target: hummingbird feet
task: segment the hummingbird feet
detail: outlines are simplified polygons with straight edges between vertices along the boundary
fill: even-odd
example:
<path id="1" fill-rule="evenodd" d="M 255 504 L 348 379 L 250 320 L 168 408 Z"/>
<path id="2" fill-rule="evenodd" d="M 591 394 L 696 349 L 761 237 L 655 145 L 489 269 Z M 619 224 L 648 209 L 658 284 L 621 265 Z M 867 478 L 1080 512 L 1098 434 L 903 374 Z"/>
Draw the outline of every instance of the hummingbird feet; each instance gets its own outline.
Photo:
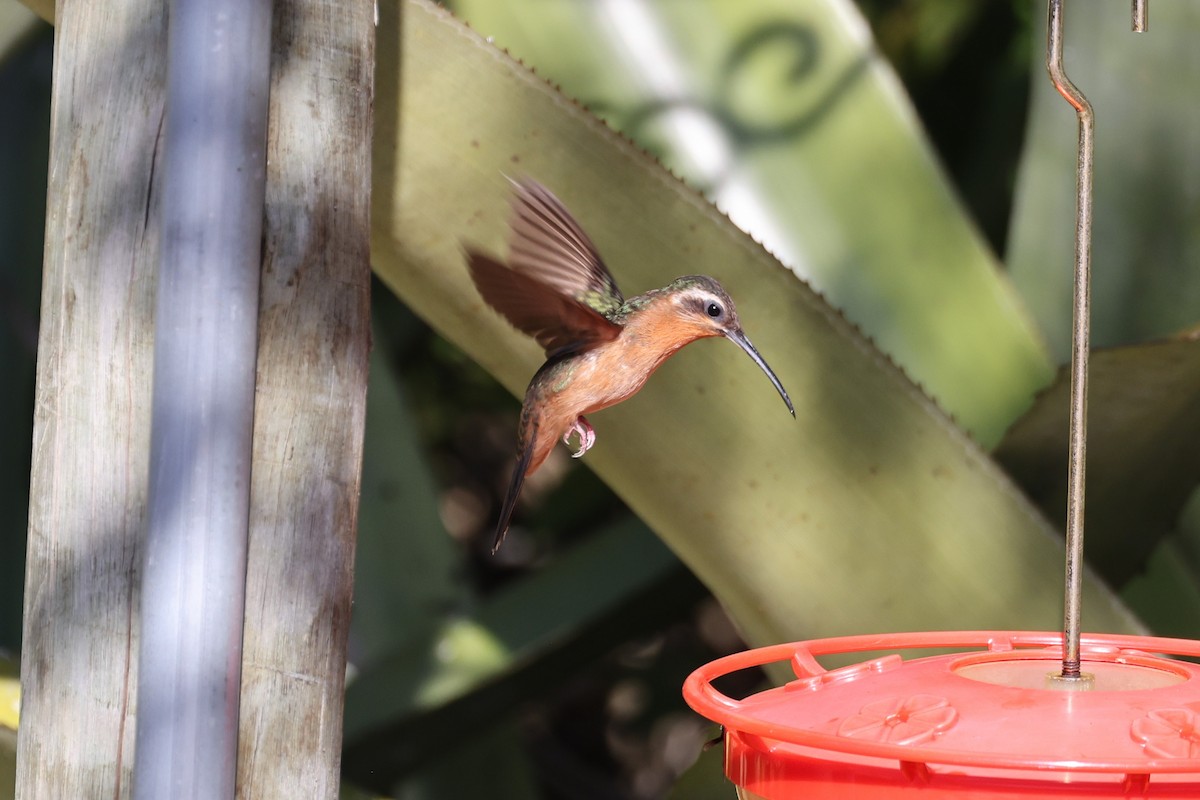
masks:
<path id="1" fill-rule="evenodd" d="M 583 416 L 579 416 L 573 424 L 562 437 L 564 443 L 569 446 L 572 433 L 578 434 L 579 440 L 579 449 L 571 455 L 574 458 L 579 458 L 591 448 L 595 442 L 595 433 L 592 427 Z"/>

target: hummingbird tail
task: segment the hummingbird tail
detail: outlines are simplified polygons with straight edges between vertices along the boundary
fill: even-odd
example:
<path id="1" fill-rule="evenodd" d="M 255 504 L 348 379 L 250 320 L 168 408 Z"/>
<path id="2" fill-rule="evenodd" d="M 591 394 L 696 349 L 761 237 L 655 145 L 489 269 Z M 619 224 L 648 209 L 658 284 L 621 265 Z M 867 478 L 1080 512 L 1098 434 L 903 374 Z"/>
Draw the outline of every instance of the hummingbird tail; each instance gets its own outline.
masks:
<path id="1" fill-rule="evenodd" d="M 497 552 L 503 541 L 508 530 L 513 512 L 521 490 L 533 453 L 537 437 L 537 423 L 534 422 L 524 438 L 525 442 L 512 474 L 509 487 L 505 496 L 500 517 L 497 524 L 492 550 L 493 555 Z"/>

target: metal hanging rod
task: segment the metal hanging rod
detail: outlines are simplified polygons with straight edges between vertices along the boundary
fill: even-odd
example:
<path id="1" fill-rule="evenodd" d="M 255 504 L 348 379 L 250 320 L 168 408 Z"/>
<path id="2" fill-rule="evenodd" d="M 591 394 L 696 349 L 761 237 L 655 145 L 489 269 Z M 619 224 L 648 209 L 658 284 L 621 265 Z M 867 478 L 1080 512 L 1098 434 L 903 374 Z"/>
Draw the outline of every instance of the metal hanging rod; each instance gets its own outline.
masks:
<path id="1" fill-rule="evenodd" d="M 1148 31 L 1148 4 L 1149 0 L 1132 0 L 1132 6 L 1131 10 L 1132 18 L 1132 31 L 1140 33 Z"/>
<path id="2" fill-rule="evenodd" d="M 1047 68 L 1055 88 L 1077 111 L 1078 123 L 1077 178 L 1070 414 L 1069 462 L 1066 537 L 1067 546 L 1065 578 L 1063 679 L 1080 678 L 1080 657 L 1079 652 L 1083 555 L 1084 489 L 1085 485 L 1088 351 L 1090 338 L 1090 276 L 1094 131 L 1094 114 L 1090 103 L 1068 78 L 1063 65 L 1063 0 L 1049 0 Z"/>
<path id="3" fill-rule="evenodd" d="M 1048 0 L 1047 66 L 1050 77 L 1056 89 L 1076 110 L 1078 121 L 1077 176 L 1070 410 L 1064 616 L 1064 652 L 1060 680 L 1064 682 L 1086 682 L 1080 668 L 1080 641 L 1086 465 L 1087 387 L 1090 335 L 1090 291 L 1094 131 L 1094 113 L 1089 101 L 1067 76 L 1063 64 L 1063 0 Z M 1132 30 L 1143 33 L 1148 27 L 1148 0 L 1131 0 Z"/>

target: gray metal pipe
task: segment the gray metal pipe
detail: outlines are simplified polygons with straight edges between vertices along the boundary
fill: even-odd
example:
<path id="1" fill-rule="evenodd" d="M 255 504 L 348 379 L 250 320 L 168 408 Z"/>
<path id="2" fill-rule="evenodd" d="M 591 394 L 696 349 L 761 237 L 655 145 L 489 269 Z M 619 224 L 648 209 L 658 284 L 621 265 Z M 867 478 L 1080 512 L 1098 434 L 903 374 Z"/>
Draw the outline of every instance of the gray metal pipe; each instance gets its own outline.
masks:
<path id="1" fill-rule="evenodd" d="M 172 0 L 169 10 L 167 94 L 162 160 L 161 245 L 156 313 L 148 520 L 142 572 L 136 744 L 133 790 L 134 798 L 233 798 L 235 782 L 249 503 L 270 55 L 271 0 Z"/>

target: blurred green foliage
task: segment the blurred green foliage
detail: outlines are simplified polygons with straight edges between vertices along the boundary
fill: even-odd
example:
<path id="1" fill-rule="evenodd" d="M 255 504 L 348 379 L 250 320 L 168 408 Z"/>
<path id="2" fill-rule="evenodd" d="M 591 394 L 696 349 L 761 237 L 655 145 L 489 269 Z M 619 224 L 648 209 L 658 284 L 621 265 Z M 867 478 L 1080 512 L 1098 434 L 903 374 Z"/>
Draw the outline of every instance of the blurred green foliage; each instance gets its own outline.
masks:
<path id="1" fill-rule="evenodd" d="M 21 633 L 20 613 L 24 575 L 24 558 L 32 432 L 34 371 L 47 170 L 52 30 L 41 22 L 30 27 L 27 20 L 9 17 L 7 21 L 24 32 L 9 43 L 9 51 L 0 54 L 0 92 L 6 111 L 4 125 L 0 125 L 0 149 L 6 154 L 0 161 L 0 310 L 0 415 L 6 422 L 0 426 L 0 649 L 17 650 Z"/>

